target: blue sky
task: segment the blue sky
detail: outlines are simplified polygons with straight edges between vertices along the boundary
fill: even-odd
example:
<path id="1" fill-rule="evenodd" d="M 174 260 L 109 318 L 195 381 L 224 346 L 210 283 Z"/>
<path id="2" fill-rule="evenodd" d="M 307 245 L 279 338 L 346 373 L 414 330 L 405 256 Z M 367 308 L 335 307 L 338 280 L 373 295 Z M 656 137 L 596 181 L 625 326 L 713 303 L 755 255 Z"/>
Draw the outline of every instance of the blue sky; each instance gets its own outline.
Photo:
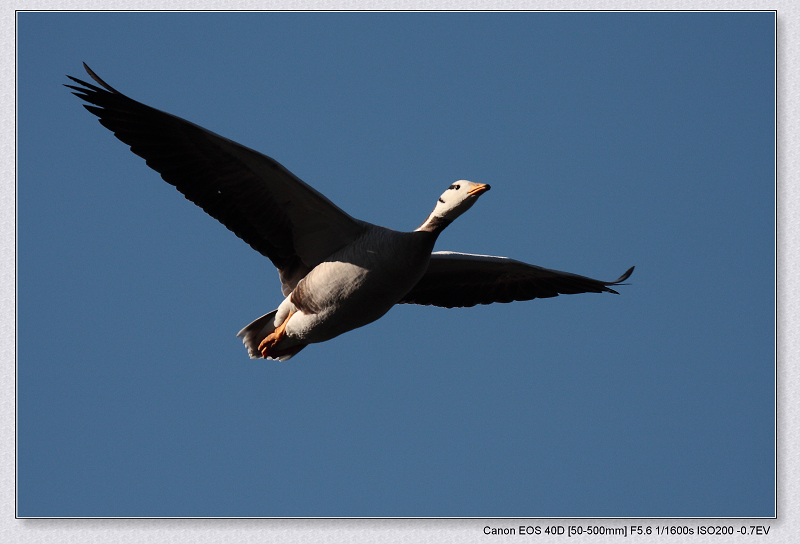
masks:
<path id="1" fill-rule="evenodd" d="M 719 13 L 338 13 L 128 13 L 20 13 L 17 28 L 17 272 L 17 506 L 19 516 L 279 516 L 746 517 L 774 515 L 774 152 L 774 14 Z M 400 230 L 418 227 L 449 183 L 460 178 L 493 185 L 492 190 L 442 234 L 436 249 L 500 255 L 610 281 L 637 265 L 621 296 L 588 294 L 465 309 L 399 306 L 369 326 L 307 349 L 286 364 L 249 360 L 235 332 L 281 302 L 277 273 L 270 263 L 180 195 L 98 123 L 63 86 L 67 73 L 84 79 L 83 60 L 116 89 L 276 158 L 354 217 Z"/>

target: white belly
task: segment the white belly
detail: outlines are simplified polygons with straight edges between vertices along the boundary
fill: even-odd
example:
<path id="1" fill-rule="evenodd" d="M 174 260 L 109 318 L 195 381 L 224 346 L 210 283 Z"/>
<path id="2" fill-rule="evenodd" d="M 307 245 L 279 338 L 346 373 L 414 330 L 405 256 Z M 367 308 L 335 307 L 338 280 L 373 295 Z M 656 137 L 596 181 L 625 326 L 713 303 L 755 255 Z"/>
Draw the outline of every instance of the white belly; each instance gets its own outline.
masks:
<path id="1" fill-rule="evenodd" d="M 354 244 L 343 251 L 335 254 L 312 270 L 300 283 L 279 309 L 278 314 L 285 309 L 287 316 L 295 304 L 301 309 L 293 314 L 286 326 L 287 341 L 310 343 L 323 342 L 350 330 L 360 327 L 378 319 L 391 309 L 419 280 L 426 270 L 431 248 L 428 244 L 420 244 L 416 238 L 406 233 L 385 231 L 378 233 L 385 238 L 391 237 L 395 240 L 387 246 L 394 248 L 392 252 L 374 250 L 374 238 L 365 240 L 363 244 Z"/>

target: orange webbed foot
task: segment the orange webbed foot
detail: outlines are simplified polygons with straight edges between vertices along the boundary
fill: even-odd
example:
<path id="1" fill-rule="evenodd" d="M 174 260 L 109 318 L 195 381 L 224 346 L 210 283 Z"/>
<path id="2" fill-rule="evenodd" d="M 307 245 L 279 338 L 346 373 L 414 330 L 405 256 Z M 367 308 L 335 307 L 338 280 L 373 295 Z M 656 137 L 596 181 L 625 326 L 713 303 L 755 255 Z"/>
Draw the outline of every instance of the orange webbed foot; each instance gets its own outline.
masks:
<path id="1" fill-rule="evenodd" d="M 289 320 L 295 312 L 290 312 L 287 317 L 280 326 L 279 326 L 271 333 L 261 341 L 258 347 L 259 351 L 261 351 L 263 359 L 275 355 L 279 355 L 272 350 L 275 346 L 285 335 L 285 329 Z"/>

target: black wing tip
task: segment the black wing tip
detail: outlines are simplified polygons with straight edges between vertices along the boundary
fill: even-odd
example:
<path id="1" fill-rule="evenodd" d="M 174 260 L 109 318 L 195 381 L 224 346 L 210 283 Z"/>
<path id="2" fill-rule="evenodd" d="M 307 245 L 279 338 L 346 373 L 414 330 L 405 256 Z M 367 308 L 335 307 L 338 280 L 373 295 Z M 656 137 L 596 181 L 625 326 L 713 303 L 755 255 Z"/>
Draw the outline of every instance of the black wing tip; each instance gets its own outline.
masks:
<path id="1" fill-rule="evenodd" d="M 614 281 L 606 284 L 606 291 L 615 294 L 619 294 L 618 292 L 607 286 L 616 285 L 627 285 L 622 283 L 620 283 L 628 279 L 631 275 L 635 267 L 633 266 L 627 270 L 621 277 Z"/>
<path id="2" fill-rule="evenodd" d="M 93 80 L 107 91 L 114 94 L 121 94 L 102 79 L 84 62 L 83 65 L 88 74 Z M 66 77 L 75 82 L 85 87 L 94 91 L 100 91 L 100 89 L 91 84 L 67 74 Z M 65 84 L 65 86 L 75 89 L 76 88 Z M 85 92 L 86 92 L 86 89 L 77 89 Z"/>
<path id="3" fill-rule="evenodd" d="M 615 281 L 611 283 L 616 284 L 614 285 L 619 284 L 624 281 L 630 277 L 635 267 L 636 266 L 632 266 L 619 278 Z"/>
<path id="4" fill-rule="evenodd" d="M 83 65 L 86 71 L 92 79 L 105 88 L 109 91 L 116 94 L 121 94 L 103 80 L 83 61 Z"/>

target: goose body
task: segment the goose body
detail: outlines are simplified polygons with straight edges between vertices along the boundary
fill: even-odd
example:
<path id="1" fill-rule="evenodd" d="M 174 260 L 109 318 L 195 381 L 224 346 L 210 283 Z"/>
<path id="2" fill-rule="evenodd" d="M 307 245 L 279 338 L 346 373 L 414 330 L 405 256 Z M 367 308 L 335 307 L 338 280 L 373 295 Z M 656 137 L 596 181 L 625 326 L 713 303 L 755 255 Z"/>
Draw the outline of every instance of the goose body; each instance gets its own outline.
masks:
<path id="1" fill-rule="evenodd" d="M 435 237 L 429 233 L 416 232 L 410 233 L 399 232 L 369 224 L 361 236 L 351 244 L 336 252 L 309 272 L 276 310 L 272 320 L 253 327 L 252 339 L 247 336 L 252 324 L 239 332 L 252 358 L 263 356 L 258 349 L 260 342 L 291 315 L 286 326 L 284 338 L 275 345 L 276 358 L 285 357 L 284 350 L 292 350 L 295 346 L 327 341 L 343 333 L 375 321 L 391 309 L 422 277 L 427 267 Z"/>
<path id="2" fill-rule="evenodd" d="M 608 292 L 631 275 L 632 267 L 613 283 L 544 268 L 501 257 L 432 251 L 439 233 L 475 203 L 490 186 L 463 180 L 454 183 L 442 194 L 428 218 L 413 232 L 400 232 L 354 219 L 272 159 L 182 119 L 134 101 L 105 83 L 84 64 L 86 71 L 99 87 L 68 75 L 78 86 L 68 85 L 100 121 L 169 183 L 267 258 L 278 268 L 284 300 L 277 309 L 253 321 L 238 333 L 252 358 L 288 360 L 309 344 L 323 342 L 378 319 L 398 303 L 459 307 L 587 292 Z"/>

